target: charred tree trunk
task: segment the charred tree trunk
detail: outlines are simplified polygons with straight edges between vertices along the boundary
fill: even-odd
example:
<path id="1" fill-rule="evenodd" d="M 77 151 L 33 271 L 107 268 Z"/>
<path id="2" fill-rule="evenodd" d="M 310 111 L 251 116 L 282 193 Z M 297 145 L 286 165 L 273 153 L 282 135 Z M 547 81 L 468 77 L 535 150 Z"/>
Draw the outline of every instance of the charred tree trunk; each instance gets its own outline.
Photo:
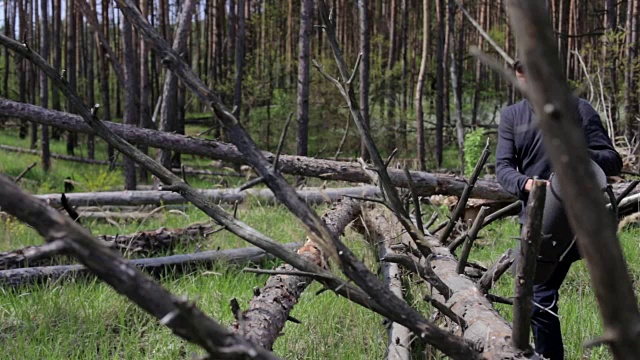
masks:
<path id="1" fill-rule="evenodd" d="M 49 58 L 49 34 L 50 36 L 48 25 L 48 0 L 41 0 L 41 14 L 42 18 L 41 23 L 42 28 L 41 33 L 41 42 L 40 53 L 47 62 Z M 49 127 L 46 125 L 42 125 L 42 136 L 41 140 L 42 154 L 42 162 L 44 172 L 49 172 L 51 162 L 50 159 L 49 132 Z M 47 108 L 48 106 L 48 78 L 44 72 L 39 72 L 40 78 L 40 102 L 42 107 Z"/>
<path id="2" fill-rule="evenodd" d="M 235 40 L 235 71 L 234 100 L 233 104 L 234 104 L 233 113 L 237 120 L 241 122 L 242 94 L 243 71 L 244 61 L 245 37 L 245 19 L 244 8 L 245 0 L 238 0 L 237 5 L 237 32 Z"/>
<path id="3" fill-rule="evenodd" d="M 69 0 L 66 4 L 67 8 L 66 21 L 67 28 L 66 29 L 66 72 L 67 80 L 71 88 L 76 91 L 77 68 L 76 59 L 76 39 L 77 35 L 76 31 L 76 27 L 75 0 Z M 77 135 L 72 132 L 68 132 L 67 137 L 67 154 L 73 156 L 75 152 L 76 139 Z M 67 112 L 75 112 L 70 101 L 67 99 Z"/>
<path id="4" fill-rule="evenodd" d="M 297 94 L 297 150 L 296 155 L 307 156 L 308 152 L 308 134 L 309 112 L 310 61 L 310 48 L 313 6 L 313 0 L 302 0 L 301 5 L 300 20 L 299 43 Z"/>
<path id="5" fill-rule="evenodd" d="M 360 70 L 360 110 L 362 114 L 364 124 L 368 129 L 370 126 L 369 96 L 370 78 L 370 66 L 371 58 L 370 53 L 371 51 L 369 18 L 370 14 L 369 9 L 369 4 L 370 0 L 359 0 L 359 7 L 360 33 L 360 50 L 362 57 L 359 72 Z M 367 162 L 369 158 L 364 140 L 361 141 L 360 150 L 361 157 Z"/>
<path id="6" fill-rule="evenodd" d="M 124 119 L 124 123 L 135 127 L 138 123 L 137 119 L 138 113 L 137 108 L 138 86 L 135 73 L 137 69 L 135 67 L 135 50 L 133 46 L 133 34 L 132 27 L 129 21 L 125 18 L 122 24 L 123 28 L 122 32 L 123 40 L 125 80 L 125 91 L 126 95 L 125 100 Z M 124 186 L 125 190 L 135 190 L 137 184 L 135 164 L 130 158 L 125 157 L 124 162 Z"/>
<path id="7" fill-rule="evenodd" d="M 167 70 L 165 77 L 160 114 L 160 123 L 159 130 L 166 132 L 177 132 L 179 129 L 179 125 L 176 120 L 178 116 L 177 100 L 178 92 L 178 77 L 172 72 Z M 178 21 L 178 23 L 173 44 L 173 48 L 179 55 L 186 51 L 192 16 L 195 9 L 195 0 L 187 0 L 184 5 Z M 158 152 L 158 160 L 166 169 L 172 169 L 172 155 L 170 150 L 162 150 Z"/>

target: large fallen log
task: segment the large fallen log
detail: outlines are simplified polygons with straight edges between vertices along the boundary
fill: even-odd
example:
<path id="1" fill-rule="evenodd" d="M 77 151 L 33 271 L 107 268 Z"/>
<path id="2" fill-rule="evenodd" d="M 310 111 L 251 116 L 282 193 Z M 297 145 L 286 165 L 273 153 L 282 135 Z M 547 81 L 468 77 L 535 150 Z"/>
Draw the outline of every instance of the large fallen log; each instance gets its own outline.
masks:
<path id="1" fill-rule="evenodd" d="M 141 128 L 105 121 L 104 125 L 127 141 L 136 144 L 175 151 L 185 154 L 192 154 L 239 164 L 246 164 L 245 158 L 237 148 L 230 144 Z M 370 179 L 358 163 L 315 159 L 301 156 L 281 155 L 278 162 L 280 171 L 285 174 L 362 183 L 370 183 Z M 0 98 L 0 116 L 14 117 L 42 124 L 55 126 L 70 131 L 94 134 L 94 130 L 78 116 L 42 108 L 34 105 L 24 104 Z M 416 191 L 421 196 L 436 194 L 453 195 L 460 196 L 466 184 L 465 180 L 454 176 L 433 174 L 412 171 L 411 174 Z M 516 201 L 515 197 L 504 190 L 496 182 L 478 181 L 473 190 L 471 197 L 507 201 Z M 409 188 L 408 181 L 402 170 L 389 168 L 389 175 L 394 185 L 400 187 Z M 271 162 L 276 155 L 268 152 L 262 153 Z"/>
<path id="2" fill-rule="evenodd" d="M 435 247 L 429 262 L 433 270 L 438 276 L 450 289 L 452 294 L 446 302 L 446 306 L 452 310 L 455 314 L 464 320 L 466 327 L 463 331 L 462 337 L 474 343 L 484 359 L 523 359 L 527 358 L 512 347 L 511 342 L 511 325 L 499 315 L 492 305 L 478 289 L 476 283 L 464 276 L 459 275 L 456 270 L 457 262 L 446 247 Z M 395 239 L 399 242 L 410 242 L 410 239 L 394 215 L 385 209 L 376 208 L 375 210 L 365 212 L 365 223 L 369 233 L 379 237 L 386 237 Z"/>
<path id="3" fill-rule="evenodd" d="M 65 194 L 70 206 L 124 206 L 181 204 L 188 203 L 180 194 L 166 191 L 149 190 L 144 191 L 97 192 L 89 193 L 75 193 Z M 378 188 L 370 186 L 362 187 L 336 188 L 301 190 L 297 194 L 305 201 L 310 204 L 330 203 L 335 202 L 345 196 L 374 196 L 378 194 Z M 225 203 L 232 204 L 245 202 L 248 198 L 253 197 L 267 204 L 274 204 L 278 202 L 270 189 L 250 189 L 240 192 L 235 189 L 208 189 L 199 191 L 214 203 Z M 34 195 L 52 206 L 61 206 L 61 194 Z"/>
<path id="4" fill-rule="evenodd" d="M 161 251 L 170 251 L 178 245 L 188 243 L 205 237 L 214 228 L 208 224 L 194 224 L 184 228 L 176 228 L 172 229 L 162 228 L 155 230 L 138 232 L 126 235 L 99 235 L 95 238 L 125 254 L 134 254 L 144 256 L 148 256 Z M 13 269 L 17 268 L 50 266 L 59 260 L 55 256 L 64 253 L 64 248 L 57 248 L 53 252 L 45 245 L 31 246 L 7 252 L 0 252 L 0 270 Z"/>
<path id="5" fill-rule="evenodd" d="M 233 264 L 259 264 L 274 257 L 258 247 L 249 247 L 238 249 L 215 251 L 207 251 L 191 254 L 184 254 L 153 258 L 136 259 L 127 261 L 128 264 L 136 266 L 146 272 L 156 276 L 167 273 L 174 275 L 193 271 L 210 269 L 214 264 L 223 261 Z M 49 281 L 66 280 L 83 276 L 94 276 L 92 272 L 83 265 L 60 265 L 56 266 L 50 266 L 10 269 L 0 271 L 0 288 L 14 288 L 22 286 L 45 283 Z M 292 250 L 301 246 L 302 242 L 284 244 L 286 247 Z"/>
<path id="6" fill-rule="evenodd" d="M 257 295 L 253 297 L 247 309 L 232 326 L 233 330 L 256 344 L 270 350 L 284 327 L 291 311 L 304 291 L 312 282 L 313 278 L 304 276 L 276 274 L 270 277 Z M 325 214 L 323 220 L 331 232 L 336 236 L 340 236 L 348 224 L 356 218 L 360 213 L 361 208 L 358 202 L 352 199 L 348 199 L 339 204 L 332 210 Z M 298 254 L 323 267 L 326 260 L 319 248 L 309 239 L 303 247 L 298 250 Z M 284 264 L 276 269 L 276 273 L 290 273 L 296 271 L 290 264 Z"/>

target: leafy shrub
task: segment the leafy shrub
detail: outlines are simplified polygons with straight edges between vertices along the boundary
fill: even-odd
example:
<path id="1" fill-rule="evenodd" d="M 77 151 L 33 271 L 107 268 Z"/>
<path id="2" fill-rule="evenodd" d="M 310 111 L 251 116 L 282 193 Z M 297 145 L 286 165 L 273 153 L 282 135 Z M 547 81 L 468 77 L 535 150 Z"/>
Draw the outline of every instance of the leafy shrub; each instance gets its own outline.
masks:
<path id="1" fill-rule="evenodd" d="M 465 175 L 470 176 L 477 162 L 480 158 L 487 141 L 485 137 L 484 132 L 481 128 L 477 128 L 476 130 L 468 132 L 465 136 L 465 145 L 464 143 L 465 151 L 464 155 L 465 159 Z"/>

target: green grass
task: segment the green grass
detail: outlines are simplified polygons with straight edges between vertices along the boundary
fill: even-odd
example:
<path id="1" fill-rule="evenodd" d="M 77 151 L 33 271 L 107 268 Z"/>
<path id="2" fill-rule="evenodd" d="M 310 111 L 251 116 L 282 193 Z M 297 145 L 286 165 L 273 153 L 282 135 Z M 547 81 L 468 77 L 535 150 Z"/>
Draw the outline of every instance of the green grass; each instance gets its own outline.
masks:
<path id="1" fill-rule="evenodd" d="M 80 279 L 69 282 L 59 282 L 13 290 L 0 289 L 0 346 L 2 359 L 159 359 L 191 358 L 193 353 L 202 354 L 200 349 L 177 338 L 166 328 L 113 291 L 110 287 L 92 279 Z M 316 296 L 319 285 L 313 284 L 291 314 L 303 324 L 288 323 L 281 337 L 276 342 L 274 352 L 287 359 L 377 359 L 385 357 L 386 333 L 381 317 L 328 292 Z M 241 267 L 220 263 L 212 269 L 203 269 L 181 276 L 166 275 L 159 281 L 174 294 L 187 296 L 192 299 L 209 315 L 227 326 L 232 322 L 229 300 L 235 296 L 245 309 L 255 286 L 263 286 L 266 276 L 242 273 Z M 601 334 L 601 322 L 598 309 L 584 264 L 580 262 L 573 266 L 561 290 L 560 313 L 568 359 L 611 359 L 607 349 L 583 350 L 582 343 Z M 122 173 L 118 170 L 109 173 L 104 167 L 53 160 L 51 173 L 45 174 L 38 166 L 31 171 L 20 184 L 27 191 L 35 193 L 61 192 L 64 178 L 71 177 L 87 190 L 108 190 L 122 188 Z M 267 207 L 252 199 L 238 208 L 238 218 L 280 242 L 298 241 L 304 238 L 304 232 L 298 221 L 282 206 Z M 161 217 L 137 221 L 122 221 L 115 223 L 87 219 L 82 223 L 95 234 L 122 234 L 165 227 L 182 227 L 192 223 L 210 221 L 204 214 L 192 206 L 178 212 L 161 211 Z M 496 222 L 481 232 L 482 239 L 477 242 L 470 259 L 489 267 L 508 247 L 515 247 L 519 228 L 514 219 Z M 14 220 L 0 221 L 0 251 L 42 243 L 42 239 L 30 228 Z M 176 249 L 175 253 L 244 247 L 248 244 L 227 232 L 221 232 Z M 634 282 L 640 281 L 640 248 L 636 239 L 640 236 L 640 230 L 634 229 L 622 232 L 620 239 Z M 0 152 L 0 173 L 16 176 L 30 163 L 38 160 L 37 156 Z M 370 247 L 358 234 L 348 231 L 346 241 L 375 272 L 375 258 Z M 420 299 L 425 287 L 412 278 L 406 285 L 411 297 L 410 303 L 425 313 L 429 309 Z M 513 278 L 507 273 L 494 288 L 493 293 L 507 297 L 513 294 Z M 18 140 L 14 130 L 0 132 L 0 143 L 28 148 L 28 139 Z M 189 181 L 197 187 L 213 187 L 220 179 L 194 177 Z M 511 307 L 500 305 L 496 308 L 507 320 L 511 319 Z M 52 152 L 65 153 L 64 141 L 52 142 Z M 186 157 L 186 162 L 195 163 L 208 161 Z M 106 150 L 98 143 L 98 158 Z M 322 214 L 329 207 L 323 206 L 316 209 Z M 276 261 L 267 267 L 277 266 Z M 194 133 L 202 130 L 188 129 Z"/>

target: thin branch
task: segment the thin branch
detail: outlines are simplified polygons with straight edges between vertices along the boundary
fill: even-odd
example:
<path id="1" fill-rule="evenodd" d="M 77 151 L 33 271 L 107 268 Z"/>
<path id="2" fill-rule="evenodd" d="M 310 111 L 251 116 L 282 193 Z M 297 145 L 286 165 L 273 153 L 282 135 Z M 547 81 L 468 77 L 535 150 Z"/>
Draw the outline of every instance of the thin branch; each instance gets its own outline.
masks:
<path id="1" fill-rule="evenodd" d="M 282 149 L 283 148 L 286 137 L 291 121 L 293 117 L 293 113 L 290 113 L 282 131 L 274 158 L 273 163 L 273 167 L 277 172 L 278 166 L 278 164 Z"/>
<path id="2" fill-rule="evenodd" d="M 379 260 L 379 261 L 396 263 L 402 266 L 408 270 L 417 274 L 423 279 L 433 286 L 447 301 L 453 293 L 449 287 L 437 276 L 429 266 L 423 266 L 408 255 L 396 254 L 390 254 Z"/>
<path id="3" fill-rule="evenodd" d="M 13 183 L 18 183 L 31 169 L 37 165 L 37 162 L 34 162 L 25 169 L 13 180 L 15 182 Z"/>
<path id="4" fill-rule="evenodd" d="M 457 273 L 462 274 L 466 265 L 472 246 L 482 226 L 485 215 L 489 208 L 487 207 L 482 207 L 477 215 L 471 228 L 469 232 L 459 259 L 457 267 Z"/>
<path id="5" fill-rule="evenodd" d="M 526 96 L 527 94 L 527 89 L 517 79 L 513 73 L 511 69 L 505 67 L 494 59 L 475 46 L 470 46 L 469 53 L 473 56 L 493 70 L 500 74 L 506 81 L 512 85 L 522 94 Z"/>
<path id="6" fill-rule="evenodd" d="M 322 274 L 300 271 L 273 270 L 250 268 L 245 268 L 241 271 L 245 272 L 258 274 L 277 275 L 285 275 L 303 277 L 307 277 L 320 280 L 325 280 L 333 278 Z"/>
<path id="7" fill-rule="evenodd" d="M 480 34 L 484 38 L 503 58 L 510 66 L 514 63 L 514 59 L 509 56 L 491 37 L 482 27 L 468 12 L 463 6 L 462 2 L 459 0 L 455 0 L 457 5 L 461 9 L 463 13 Z"/>
<path id="8" fill-rule="evenodd" d="M 422 221 L 422 214 L 419 199 L 412 179 L 407 166 L 405 166 L 404 169 L 405 175 L 409 182 L 409 187 L 411 194 L 415 212 L 416 225 L 418 229 L 424 233 L 425 232 L 424 227 Z"/>
<path id="9" fill-rule="evenodd" d="M 482 293 L 487 294 L 492 287 L 498 280 L 502 275 L 505 272 L 509 269 L 513 262 L 512 256 L 513 250 L 509 249 L 486 271 L 478 282 L 478 288 Z"/>
<path id="10" fill-rule="evenodd" d="M 459 325 L 463 330 L 467 328 L 466 321 L 461 317 L 456 314 L 448 307 L 444 304 L 434 299 L 428 295 L 424 295 L 424 300 L 427 301 L 434 307 L 443 314 Z"/>
<path id="11" fill-rule="evenodd" d="M 445 244 L 447 240 L 458 220 L 462 216 L 471 193 L 484 165 L 488 159 L 490 154 L 488 139 L 481 155 L 476 164 L 466 187 L 459 199 L 455 208 L 451 215 L 449 222 L 441 234 L 439 239 L 441 243 Z"/>

